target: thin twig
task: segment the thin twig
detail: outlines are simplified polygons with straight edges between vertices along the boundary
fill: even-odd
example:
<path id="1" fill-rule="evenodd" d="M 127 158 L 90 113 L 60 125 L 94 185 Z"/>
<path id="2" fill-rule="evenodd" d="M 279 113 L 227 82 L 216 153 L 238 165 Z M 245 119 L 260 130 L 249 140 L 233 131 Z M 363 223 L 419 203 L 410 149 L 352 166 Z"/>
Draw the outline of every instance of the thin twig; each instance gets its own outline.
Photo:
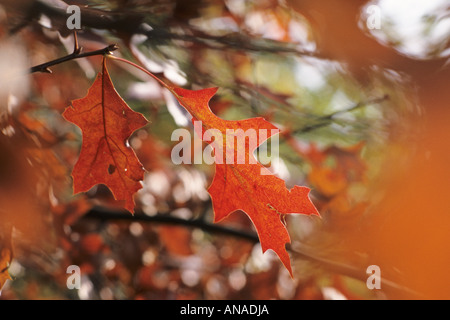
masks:
<path id="1" fill-rule="evenodd" d="M 323 256 L 317 255 L 312 252 L 313 248 L 307 248 L 307 246 L 299 244 L 297 244 L 291 247 L 291 251 L 301 258 L 317 263 L 322 267 L 327 270 L 332 272 L 350 277 L 365 282 L 368 276 L 365 269 L 361 268 L 357 266 L 334 260 L 328 258 Z M 415 297 L 420 298 L 424 298 L 419 292 L 415 291 L 410 288 L 389 279 L 383 276 L 380 280 L 382 284 L 383 290 L 391 291 L 404 292 L 410 294 Z"/>
<path id="2" fill-rule="evenodd" d="M 378 104 L 383 102 L 389 99 L 389 95 L 386 95 L 369 100 L 370 101 L 359 102 L 352 107 L 337 111 L 327 115 L 321 116 L 316 119 L 317 123 L 305 126 L 295 130 L 290 133 L 292 134 L 297 134 L 306 133 L 319 128 L 329 125 L 331 121 L 336 115 L 344 113 L 351 112 L 362 107 L 373 104 Z"/>
<path id="3" fill-rule="evenodd" d="M 74 32 L 74 47 L 73 54 L 80 54 L 82 49 L 79 45 L 78 42 L 77 33 L 75 29 Z"/>
<path id="4" fill-rule="evenodd" d="M 29 73 L 42 72 L 51 73 L 49 67 L 65 62 L 72 60 L 91 56 L 102 55 L 106 55 L 118 49 L 118 47 L 116 44 L 112 44 L 102 49 L 97 50 L 83 53 L 81 53 L 82 49 L 81 47 L 77 47 L 77 41 L 74 52 L 66 56 L 44 63 L 30 68 Z"/>
<path id="5" fill-rule="evenodd" d="M 299 49 L 299 46 L 294 43 L 284 43 L 276 40 L 252 38 L 251 36 L 244 35 L 237 33 L 233 33 L 222 36 L 211 35 L 188 26 L 185 26 L 184 30 L 189 30 L 192 34 L 185 33 L 181 34 L 171 32 L 166 29 L 161 27 L 150 30 L 140 27 L 135 31 L 148 37 L 148 41 L 163 40 L 181 40 L 199 44 L 212 49 L 224 50 L 224 48 L 242 51 L 252 52 L 279 53 L 287 53 L 296 54 L 301 56 L 314 57 L 319 59 L 323 59 L 320 53 L 313 51 Z"/>

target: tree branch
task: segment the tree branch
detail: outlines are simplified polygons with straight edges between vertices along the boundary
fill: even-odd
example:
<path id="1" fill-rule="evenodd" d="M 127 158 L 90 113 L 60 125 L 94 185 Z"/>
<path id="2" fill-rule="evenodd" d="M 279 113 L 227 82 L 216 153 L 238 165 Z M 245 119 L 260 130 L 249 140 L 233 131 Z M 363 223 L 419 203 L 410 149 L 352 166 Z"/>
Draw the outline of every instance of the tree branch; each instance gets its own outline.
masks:
<path id="1" fill-rule="evenodd" d="M 133 215 L 125 211 L 119 210 L 115 210 L 102 207 L 93 207 L 89 212 L 84 215 L 82 219 L 95 219 L 103 221 L 116 221 L 120 220 L 125 221 L 142 222 L 159 223 L 192 227 L 198 228 L 208 232 L 222 234 L 236 237 L 255 243 L 259 242 L 258 236 L 255 233 L 242 230 L 238 230 L 221 225 L 208 223 L 203 219 L 194 219 L 188 220 L 168 215 L 158 214 L 153 216 L 149 216 L 140 211 L 138 211 Z"/>
<path id="2" fill-rule="evenodd" d="M 91 51 L 85 53 L 81 53 L 82 48 L 77 46 L 77 42 L 75 42 L 74 52 L 66 56 L 44 63 L 33 67 L 29 69 L 29 73 L 42 72 L 51 73 L 49 67 L 65 62 L 76 59 L 92 56 L 109 54 L 113 51 L 117 50 L 118 46 L 116 44 L 112 44 L 102 49 Z"/>
<path id="3" fill-rule="evenodd" d="M 343 275 L 365 282 L 368 276 L 366 269 L 360 266 L 350 264 L 330 259 L 324 256 L 317 255 L 312 252 L 314 249 L 302 244 L 298 243 L 292 246 L 291 251 L 301 258 L 317 263 L 323 268 L 335 273 Z M 397 283 L 383 276 L 380 280 L 384 291 L 397 291 L 406 292 L 418 298 L 424 298 L 421 294 L 403 285 Z"/>
<path id="4" fill-rule="evenodd" d="M 187 30 L 189 31 L 182 34 L 178 34 L 167 30 L 167 29 L 155 26 L 151 31 L 141 26 L 137 28 L 136 33 L 142 34 L 147 36 L 149 43 L 156 40 L 179 40 L 186 41 L 202 45 L 208 48 L 219 50 L 230 49 L 241 51 L 254 52 L 277 53 L 289 53 L 322 59 L 321 54 L 314 51 L 302 50 L 294 43 L 284 43 L 279 41 L 261 38 L 253 38 L 245 34 L 235 33 L 231 33 L 221 36 L 211 35 L 200 30 L 195 29 L 190 26 L 184 26 L 183 30 Z"/>
<path id="5" fill-rule="evenodd" d="M 362 107 L 372 104 L 378 104 L 383 102 L 389 99 L 389 95 L 385 94 L 384 96 L 371 99 L 371 100 L 360 102 L 350 107 L 343 110 L 339 110 L 327 115 L 321 116 L 316 119 L 317 123 L 305 126 L 295 130 L 290 133 L 292 134 L 301 134 L 306 133 L 319 128 L 329 125 L 331 121 L 336 115 L 344 113 L 353 111 Z"/>
<path id="6" fill-rule="evenodd" d="M 222 36 L 211 35 L 195 28 L 189 25 L 177 25 L 185 31 L 181 34 L 169 30 L 167 26 L 153 25 L 150 31 L 144 24 L 146 14 L 128 11 L 109 11 L 96 8 L 81 7 L 81 14 L 83 18 L 83 27 L 107 30 L 114 30 L 118 33 L 131 34 L 141 34 L 147 36 L 151 43 L 158 42 L 164 42 L 174 40 L 181 40 L 202 45 L 206 47 L 221 50 L 228 48 L 241 51 L 256 52 L 279 53 L 291 53 L 306 56 L 315 57 L 321 59 L 321 55 L 317 52 L 300 49 L 297 44 L 287 43 L 266 39 L 254 38 L 250 36 L 237 33 L 232 33 Z M 68 4 L 60 0 L 37 0 L 30 9 L 29 16 L 20 26 L 15 28 L 14 32 L 21 28 L 33 18 L 37 19 L 42 13 L 51 19 L 53 25 L 62 32 L 66 32 L 65 23 L 68 15 L 66 11 Z"/>
<path id="7" fill-rule="evenodd" d="M 225 235 L 237 237 L 254 243 L 258 243 L 259 239 L 256 233 L 238 230 L 221 225 L 207 223 L 203 218 L 197 219 L 189 220 L 167 215 L 158 214 L 153 216 L 145 215 L 142 211 L 138 211 L 133 215 L 126 211 L 111 209 L 97 206 L 94 207 L 83 216 L 82 219 L 94 219 L 102 221 L 127 221 L 151 223 L 158 223 L 199 228 L 207 232 L 218 233 Z M 351 265 L 327 259 L 327 258 L 318 256 L 310 251 L 312 250 L 299 244 L 295 244 L 289 249 L 300 258 L 317 263 L 329 271 L 348 276 L 362 281 L 366 280 L 367 275 L 363 270 Z M 405 291 L 418 296 L 419 294 L 411 289 L 396 283 L 388 279 L 383 278 L 382 282 L 385 289 Z"/>

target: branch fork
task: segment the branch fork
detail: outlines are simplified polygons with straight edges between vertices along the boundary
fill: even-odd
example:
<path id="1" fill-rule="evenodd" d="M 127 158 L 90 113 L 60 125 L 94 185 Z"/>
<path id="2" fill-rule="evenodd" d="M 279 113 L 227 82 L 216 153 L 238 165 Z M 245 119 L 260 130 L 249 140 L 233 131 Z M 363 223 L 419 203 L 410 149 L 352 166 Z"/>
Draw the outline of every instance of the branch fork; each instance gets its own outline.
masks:
<path id="1" fill-rule="evenodd" d="M 74 49 L 72 53 L 63 57 L 29 68 L 29 73 L 41 72 L 46 73 L 52 73 L 50 67 L 68 61 L 91 56 L 103 55 L 107 55 L 118 49 L 118 45 L 114 44 L 109 45 L 102 49 L 82 53 L 83 48 L 79 45 L 76 32 L 74 32 Z"/>

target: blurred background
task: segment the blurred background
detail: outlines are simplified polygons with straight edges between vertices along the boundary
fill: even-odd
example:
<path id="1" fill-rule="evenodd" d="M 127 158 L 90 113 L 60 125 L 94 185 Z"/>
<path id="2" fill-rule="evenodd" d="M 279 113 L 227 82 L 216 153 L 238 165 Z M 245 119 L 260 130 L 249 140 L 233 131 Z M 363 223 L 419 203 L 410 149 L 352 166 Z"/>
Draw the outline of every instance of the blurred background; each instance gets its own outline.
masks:
<path id="1" fill-rule="evenodd" d="M 4 283 L 0 299 L 450 299 L 450 201 L 450 156 L 449 105 L 450 3 L 446 0 L 347 0 L 252 0 L 122 0 L 112 1 L 0 0 L 0 283 Z M 215 170 L 210 165 L 174 165 L 169 156 L 176 141 L 170 141 L 173 130 L 180 128 L 193 129 L 186 113 L 156 81 L 126 64 L 108 61 L 109 72 L 117 91 L 134 111 L 143 113 L 151 123 L 131 136 L 130 143 L 146 170 L 143 187 L 135 197 L 137 205 L 135 217 L 121 210 L 106 187 L 98 185 L 85 194 L 73 195 L 71 173 L 81 147 L 81 131 L 60 116 L 71 101 L 85 96 L 102 64 L 99 56 L 70 61 L 51 67 L 52 73 L 27 73 L 30 67 L 73 53 L 74 33 L 66 27 L 67 5 L 76 4 L 81 8 L 81 27 L 76 36 L 85 53 L 115 43 L 120 47 L 113 53 L 147 68 L 161 79 L 191 90 L 217 86 L 220 90 L 210 103 L 213 112 L 228 121 L 263 116 L 281 129 L 277 174 L 288 186 L 303 185 L 312 188 L 311 198 L 323 217 L 319 219 L 294 214 L 285 217 L 292 242 L 288 248 L 293 266 L 293 280 L 272 251 L 263 254 L 251 223 L 243 212 L 235 212 L 220 224 L 213 224 L 213 211 L 207 190 Z M 376 264 L 381 270 L 381 290 L 368 290 L 366 268 Z M 79 265 L 81 272 L 81 289 L 69 290 L 66 285 L 69 265 Z"/>

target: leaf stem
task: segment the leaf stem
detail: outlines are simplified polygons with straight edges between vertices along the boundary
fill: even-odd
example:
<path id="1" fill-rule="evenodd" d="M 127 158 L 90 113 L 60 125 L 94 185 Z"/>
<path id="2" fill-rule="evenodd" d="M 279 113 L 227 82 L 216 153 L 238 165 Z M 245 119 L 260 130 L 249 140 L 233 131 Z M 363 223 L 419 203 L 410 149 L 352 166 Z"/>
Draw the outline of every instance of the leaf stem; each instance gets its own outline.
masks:
<path id="1" fill-rule="evenodd" d="M 173 93 L 173 88 L 169 85 L 167 84 L 152 73 L 144 68 L 128 60 L 114 56 L 110 55 L 108 57 L 114 60 L 115 60 L 127 63 L 136 68 L 142 71 L 153 78 L 154 79 L 159 82 L 162 86 L 166 88 Z"/>
<path id="2" fill-rule="evenodd" d="M 175 92 L 174 87 L 166 83 L 160 79 L 152 73 L 144 68 L 128 60 L 114 56 L 110 55 L 108 57 L 115 60 L 119 61 L 124 62 L 140 70 L 148 75 L 154 79 L 173 94 L 181 105 L 193 116 L 196 114 L 193 111 L 180 95 L 178 95 L 176 91 Z"/>

